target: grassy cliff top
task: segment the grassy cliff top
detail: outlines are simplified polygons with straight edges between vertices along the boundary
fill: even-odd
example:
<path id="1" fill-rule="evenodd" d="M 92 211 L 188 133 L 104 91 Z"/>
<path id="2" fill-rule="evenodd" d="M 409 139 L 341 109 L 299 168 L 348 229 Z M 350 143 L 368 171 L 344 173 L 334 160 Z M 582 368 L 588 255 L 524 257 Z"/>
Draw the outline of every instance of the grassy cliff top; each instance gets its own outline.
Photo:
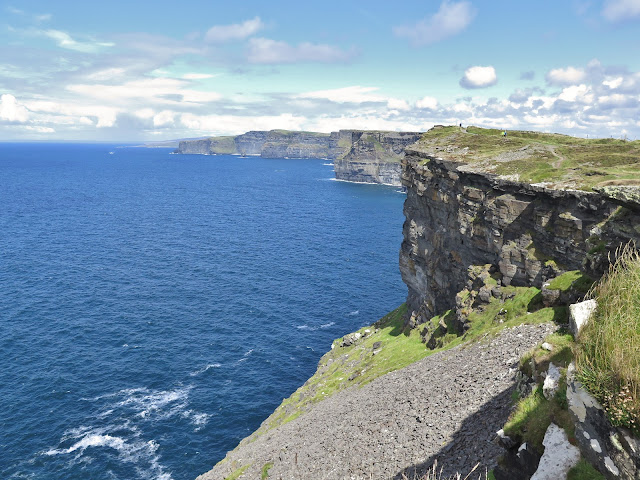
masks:
<path id="1" fill-rule="evenodd" d="M 409 148 L 443 159 L 467 163 L 466 169 L 509 176 L 515 180 L 531 183 L 543 183 L 554 188 L 571 188 L 589 190 L 594 187 L 603 186 L 640 185 L 640 141 L 630 141 L 614 139 L 583 139 L 564 135 L 522 131 L 508 131 L 505 137 L 502 130 L 473 127 L 461 128 L 457 126 L 437 126 L 423 134 L 419 141 Z"/>

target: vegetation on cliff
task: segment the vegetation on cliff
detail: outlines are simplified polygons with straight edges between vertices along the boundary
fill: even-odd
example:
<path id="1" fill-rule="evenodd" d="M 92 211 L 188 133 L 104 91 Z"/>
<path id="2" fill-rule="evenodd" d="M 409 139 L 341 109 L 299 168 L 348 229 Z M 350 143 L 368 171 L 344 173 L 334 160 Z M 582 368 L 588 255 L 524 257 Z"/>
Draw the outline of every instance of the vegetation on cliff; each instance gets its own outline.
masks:
<path id="1" fill-rule="evenodd" d="M 437 126 L 427 132 L 411 148 L 439 158 L 466 163 L 474 170 L 503 175 L 528 183 L 544 183 L 551 187 L 589 190 L 598 186 L 625 185 L 640 185 L 640 141 L 631 141 L 616 139 L 582 139 L 565 135 L 524 131 L 508 131 L 504 136 L 502 130 L 478 128 L 470 126 L 466 128 Z"/>
<path id="2" fill-rule="evenodd" d="M 625 426 L 640 434 L 640 256 L 636 250 L 626 247 L 608 273 L 594 289 L 593 296 L 597 299 L 598 305 L 594 315 L 580 334 L 577 361 L 579 378 L 589 391 L 603 404 L 613 425 Z"/>

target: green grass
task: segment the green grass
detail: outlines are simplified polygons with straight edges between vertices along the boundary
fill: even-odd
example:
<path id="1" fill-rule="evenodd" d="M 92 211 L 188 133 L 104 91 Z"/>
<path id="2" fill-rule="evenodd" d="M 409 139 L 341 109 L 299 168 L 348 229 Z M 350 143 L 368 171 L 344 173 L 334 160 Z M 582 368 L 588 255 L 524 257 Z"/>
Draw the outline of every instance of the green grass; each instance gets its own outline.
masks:
<path id="1" fill-rule="evenodd" d="M 517 175 L 519 180 L 531 183 L 545 182 L 557 187 L 568 187 L 588 190 L 595 186 L 629 184 L 640 185 L 640 141 L 632 141 L 609 139 L 582 139 L 565 135 L 509 130 L 506 139 L 500 129 L 487 129 L 470 126 L 466 128 L 437 126 L 427 132 L 410 148 L 441 158 L 475 164 L 479 170 L 502 175 Z"/>
<path id="2" fill-rule="evenodd" d="M 640 255 L 629 246 L 619 252 L 618 259 L 609 272 L 595 288 L 593 293 L 598 303 L 595 314 L 579 335 L 579 346 L 577 358 L 578 377 L 585 386 L 603 405 L 613 425 L 624 425 L 640 435 Z"/>
<path id="3" fill-rule="evenodd" d="M 599 472 L 589 463 L 584 459 L 580 459 L 577 465 L 570 470 L 567 475 L 567 480 L 605 480 L 605 477 Z"/>
<path id="4" fill-rule="evenodd" d="M 578 270 L 566 272 L 556 277 L 551 281 L 548 287 L 548 289 L 565 291 L 573 288 L 578 291 L 586 294 L 591 288 L 594 282 L 592 278 L 584 274 Z"/>
<path id="5" fill-rule="evenodd" d="M 574 358 L 575 343 L 572 335 L 567 333 L 557 332 L 548 336 L 544 341 L 554 346 L 550 352 L 544 349 L 539 345 L 528 352 L 520 358 L 520 369 L 529 376 L 533 375 L 530 362 L 533 358 L 537 371 L 547 371 L 549 363 L 554 363 L 555 366 L 566 368 Z"/>
<path id="6" fill-rule="evenodd" d="M 268 479 L 269 475 L 269 468 L 270 470 L 273 466 L 274 465 L 273 462 L 268 462 L 262 467 L 261 472 L 261 480 L 265 480 Z"/>
<path id="7" fill-rule="evenodd" d="M 565 429 L 569 439 L 575 441 L 575 428 L 567 409 L 566 394 L 566 382 L 564 379 L 555 397 L 548 400 L 544 397 L 541 386 L 537 386 L 530 395 L 522 399 L 517 403 L 513 412 L 504 427 L 505 434 L 517 438 L 521 441 L 527 442 L 541 454 L 544 450 L 542 443 L 547 429 L 552 422 Z"/>
<path id="8" fill-rule="evenodd" d="M 233 471 L 229 476 L 225 477 L 225 479 L 223 480 L 237 480 L 251 465 L 252 464 L 247 464 Z"/>

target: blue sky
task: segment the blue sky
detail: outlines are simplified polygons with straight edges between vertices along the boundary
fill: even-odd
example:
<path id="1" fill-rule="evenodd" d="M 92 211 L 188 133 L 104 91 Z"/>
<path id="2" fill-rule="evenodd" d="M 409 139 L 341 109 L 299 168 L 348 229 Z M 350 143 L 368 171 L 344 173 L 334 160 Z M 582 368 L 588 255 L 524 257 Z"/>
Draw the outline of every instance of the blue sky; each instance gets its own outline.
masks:
<path id="1" fill-rule="evenodd" d="M 56 2 L 24 0 L 0 4 L 0 140 L 160 140 L 195 136 L 237 134 L 254 129 L 284 128 L 298 130 L 327 131 L 350 128 L 423 131 L 436 124 L 464 123 L 490 127 L 551 131 L 584 136 L 640 137 L 640 0 L 493 1 L 465 0 L 409 1 L 326 1 L 322 2 L 276 1 L 164 1 Z"/>

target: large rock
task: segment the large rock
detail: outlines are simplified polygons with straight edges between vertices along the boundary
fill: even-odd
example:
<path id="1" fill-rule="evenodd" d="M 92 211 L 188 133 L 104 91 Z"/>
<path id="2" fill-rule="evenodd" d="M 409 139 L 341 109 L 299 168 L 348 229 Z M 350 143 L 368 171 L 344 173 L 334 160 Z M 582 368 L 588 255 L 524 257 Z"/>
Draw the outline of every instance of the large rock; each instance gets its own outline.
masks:
<path id="1" fill-rule="evenodd" d="M 581 330 L 589 320 L 597 307 L 597 303 L 595 299 L 591 299 L 579 303 L 570 305 L 569 310 L 569 317 L 570 329 L 576 339 L 578 337 Z"/>
<path id="2" fill-rule="evenodd" d="M 552 422 L 546 431 L 543 443 L 545 450 L 540 460 L 538 468 L 530 480 L 553 480 L 564 479 L 571 468 L 576 465 L 580 458 L 580 452 L 578 448 L 570 444 L 564 430 Z"/>

